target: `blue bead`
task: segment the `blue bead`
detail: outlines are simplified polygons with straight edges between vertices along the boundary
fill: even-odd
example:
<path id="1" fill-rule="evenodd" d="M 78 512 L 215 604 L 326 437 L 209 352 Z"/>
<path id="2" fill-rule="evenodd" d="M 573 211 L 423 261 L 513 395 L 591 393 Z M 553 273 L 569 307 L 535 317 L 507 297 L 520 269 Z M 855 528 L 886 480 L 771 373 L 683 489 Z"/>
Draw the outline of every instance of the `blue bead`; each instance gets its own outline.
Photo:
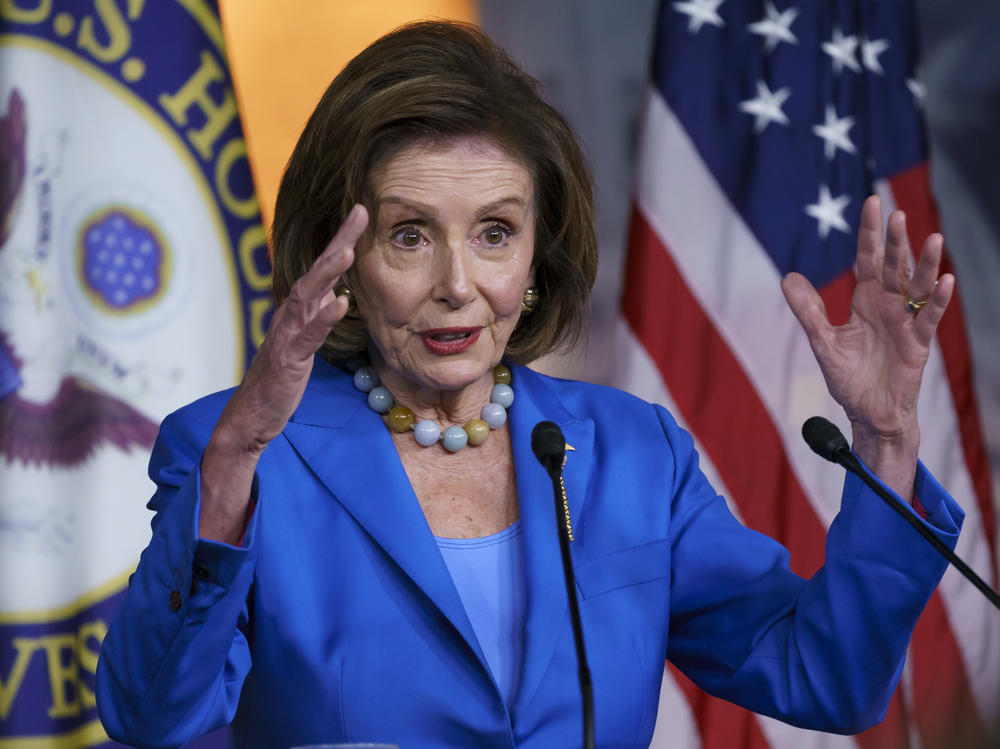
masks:
<path id="1" fill-rule="evenodd" d="M 507 418 L 507 413 L 503 406 L 497 403 L 489 403 L 484 406 L 481 411 L 481 419 L 487 423 L 491 429 L 496 430 L 503 426 Z"/>
<path id="2" fill-rule="evenodd" d="M 440 428 L 435 422 L 428 420 L 422 420 L 415 425 L 414 434 L 416 441 L 421 445 L 426 447 L 432 445 L 437 442 L 440 436 Z"/>
<path id="3" fill-rule="evenodd" d="M 451 452 L 455 452 L 465 447 L 468 441 L 468 436 L 463 428 L 456 426 L 451 426 L 444 430 L 442 442 L 445 449 Z"/>
<path id="4" fill-rule="evenodd" d="M 495 384 L 492 389 L 490 400 L 506 409 L 510 407 L 514 400 L 514 391 L 509 385 L 503 384 Z"/>
<path id="5" fill-rule="evenodd" d="M 372 367 L 368 366 L 362 366 L 355 372 L 353 377 L 354 385 L 359 391 L 366 393 L 370 392 L 373 388 L 379 384 L 378 378 Z"/>
<path id="6" fill-rule="evenodd" d="M 377 413 L 382 414 L 386 413 L 391 409 L 394 404 L 394 399 L 390 392 L 385 388 L 380 386 L 375 386 L 368 394 L 368 403 L 370 408 Z"/>

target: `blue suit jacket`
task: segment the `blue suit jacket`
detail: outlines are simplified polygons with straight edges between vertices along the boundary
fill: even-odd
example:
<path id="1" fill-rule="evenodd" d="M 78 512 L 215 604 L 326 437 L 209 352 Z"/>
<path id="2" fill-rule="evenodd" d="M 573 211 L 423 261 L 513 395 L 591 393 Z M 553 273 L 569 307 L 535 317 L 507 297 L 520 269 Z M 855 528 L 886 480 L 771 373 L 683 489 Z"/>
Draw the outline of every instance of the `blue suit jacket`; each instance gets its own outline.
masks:
<path id="1" fill-rule="evenodd" d="M 149 471 L 159 487 L 150 504 L 154 532 L 103 646 L 97 673 L 98 710 L 111 737 L 145 746 L 175 746 L 230 721 L 238 746 L 283 747 L 309 742 L 359 740 L 396 742 L 404 747 L 568 747 L 582 744 L 575 657 L 558 549 L 551 482 L 530 452 L 530 431 L 539 420 L 555 420 L 572 446 L 564 472 L 575 539 L 571 547 L 595 692 L 598 746 L 648 746 L 654 724 L 663 665 L 667 657 L 708 691 L 790 722 L 822 730 L 856 732 L 880 720 L 898 678 L 911 629 L 946 566 L 933 551 L 856 479 L 846 481 L 842 511 L 829 531 L 826 566 L 808 583 L 788 571 L 787 552 L 773 540 L 740 526 L 701 474 L 690 438 L 663 409 L 608 388 L 547 378 L 522 367 L 514 368 L 515 402 L 509 412 L 523 535 L 527 607 L 522 671 L 512 704 L 505 706 L 386 428 L 345 374 L 319 360 L 296 414 L 259 462 L 254 484 L 256 507 L 241 549 L 197 539 L 199 458 L 229 393 L 211 395 L 167 417 L 154 450 Z M 920 466 L 916 489 L 940 538 L 954 546 L 963 513 Z"/>

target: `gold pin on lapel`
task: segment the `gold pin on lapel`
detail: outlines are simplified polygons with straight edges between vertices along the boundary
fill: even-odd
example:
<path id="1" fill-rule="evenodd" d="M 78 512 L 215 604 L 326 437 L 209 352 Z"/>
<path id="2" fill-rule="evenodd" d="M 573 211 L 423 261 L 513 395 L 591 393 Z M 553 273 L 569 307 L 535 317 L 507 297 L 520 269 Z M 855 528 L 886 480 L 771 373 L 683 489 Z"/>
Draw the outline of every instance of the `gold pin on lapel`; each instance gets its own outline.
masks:
<path id="1" fill-rule="evenodd" d="M 574 541 L 571 519 L 568 505 L 568 501 L 562 470 L 560 472 L 560 488 L 562 497 L 564 516 L 568 538 L 570 542 Z M 565 443 L 565 451 L 561 469 L 565 469 L 568 458 L 569 451 L 575 451 L 574 447 L 568 443 Z"/>

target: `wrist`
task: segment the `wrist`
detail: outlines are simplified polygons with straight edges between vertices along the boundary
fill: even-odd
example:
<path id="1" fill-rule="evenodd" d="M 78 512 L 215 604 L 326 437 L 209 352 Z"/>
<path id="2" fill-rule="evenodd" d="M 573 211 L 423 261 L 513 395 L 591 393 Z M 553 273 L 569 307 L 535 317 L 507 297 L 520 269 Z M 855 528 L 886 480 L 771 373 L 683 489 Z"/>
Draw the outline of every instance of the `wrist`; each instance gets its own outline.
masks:
<path id="1" fill-rule="evenodd" d="M 201 509 L 199 517 L 199 537 L 211 539 L 236 545 L 245 531 L 250 504 L 254 473 L 263 447 L 257 449 L 234 437 L 224 430 L 217 427 L 203 453 L 201 464 Z"/>
<path id="2" fill-rule="evenodd" d="M 204 452 L 203 461 L 208 460 L 221 464 L 237 467 L 249 468 L 251 473 L 256 469 L 256 465 L 268 442 L 265 440 L 249 434 L 235 426 L 227 423 L 224 415 L 213 431 Z"/>
<path id="3" fill-rule="evenodd" d="M 919 428 L 915 422 L 895 432 L 884 432 L 852 424 L 853 445 L 852 450 L 871 472 L 908 503 L 912 498 L 918 458 L 920 437 Z"/>

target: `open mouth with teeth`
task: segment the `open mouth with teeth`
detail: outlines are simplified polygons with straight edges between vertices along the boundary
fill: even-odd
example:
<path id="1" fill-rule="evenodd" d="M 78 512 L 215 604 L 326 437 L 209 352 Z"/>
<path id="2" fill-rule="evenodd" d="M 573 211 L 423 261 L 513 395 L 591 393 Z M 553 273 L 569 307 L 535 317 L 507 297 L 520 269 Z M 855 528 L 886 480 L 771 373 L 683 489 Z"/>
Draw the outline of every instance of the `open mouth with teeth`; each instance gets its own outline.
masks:
<path id="1" fill-rule="evenodd" d="M 422 335 L 425 346 L 435 354 L 451 354 L 463 351 L 473 345 L 479 336 L 481 328 L 469 328 L 465 329 L 439 329 L 425 331 Z"/>

